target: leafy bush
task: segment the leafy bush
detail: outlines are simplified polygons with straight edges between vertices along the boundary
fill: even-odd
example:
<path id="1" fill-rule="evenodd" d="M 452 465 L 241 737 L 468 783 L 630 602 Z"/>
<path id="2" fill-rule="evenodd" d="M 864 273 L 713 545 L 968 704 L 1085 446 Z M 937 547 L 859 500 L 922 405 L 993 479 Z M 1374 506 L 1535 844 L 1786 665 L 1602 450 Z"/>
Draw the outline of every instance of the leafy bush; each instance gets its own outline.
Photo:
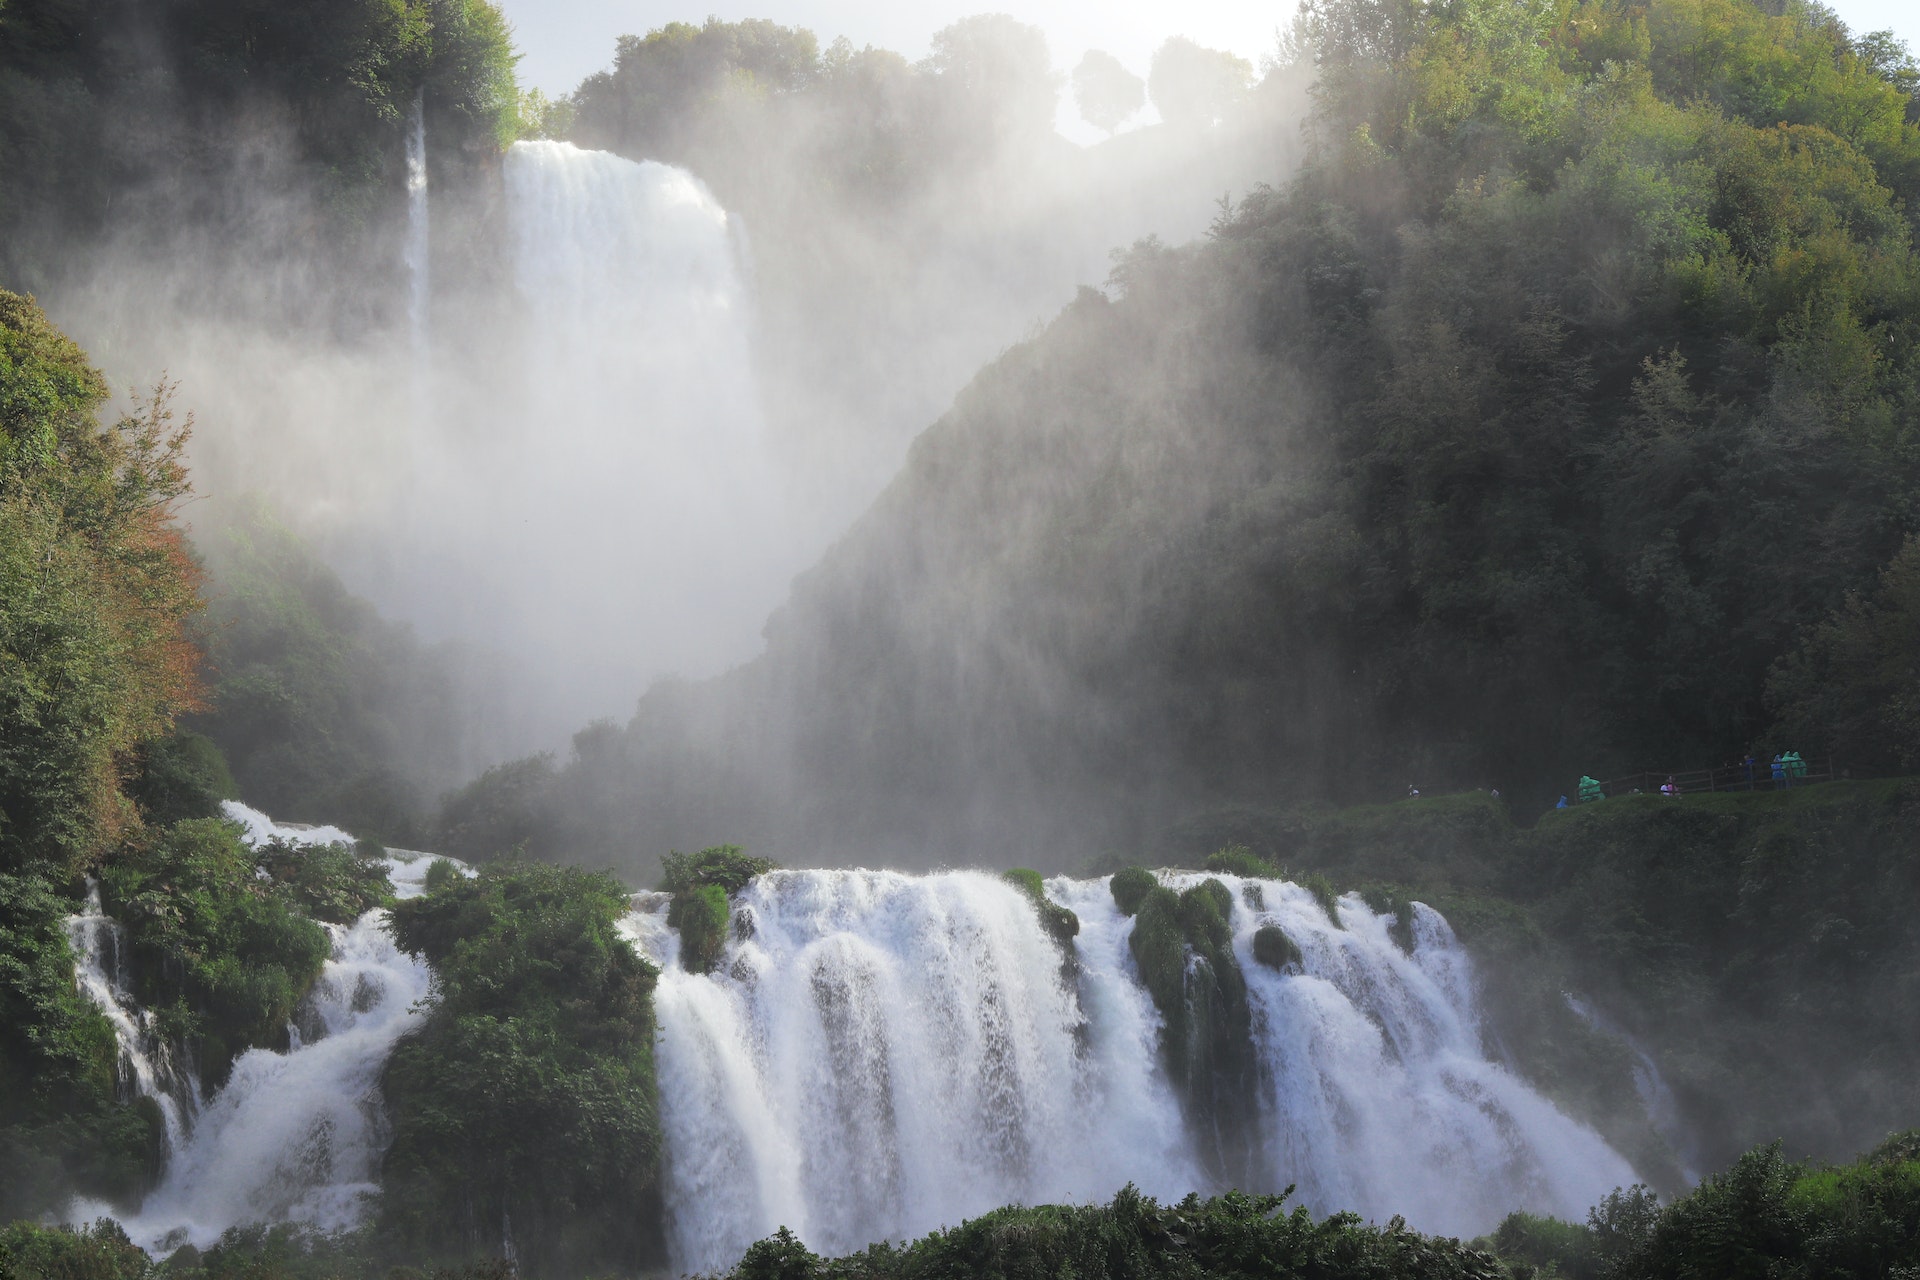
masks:
<path id="1" fill-rule="evenodd" d="M 31 300 L 0 290 L 0 655 L 0 872 L 43 867 L 59 877 L 81 873 L 137 822 L 136 810 L 122 790 L 121 759 L 140 743 L 163 737 L 199 697 L 198 653 L 186 637 L 186 621 L 199 606 L 199 578 L 171 512 L 188 488 L 181 457 L 188 431 L 172 422 L 164 387 L 109 428 L 97 421 L 108 390 L 78 347 L 53 328 Z"/>
<path id="2" fill-rule="evenodd" d="M 1282 929 L 1274 925 L 1264 925 L 1255 932 L 1252 942 L 1253 955 L 1258 962 L 1277 971 L 1283 971 L 1290 966 L 1299 966 L 1302 962 L 1302 955 L 1298 946 Z"/>
<path id="3" fill-rule="evenodd" d="M 744 889 L 750 880 L 777 868 L 771 860 L 749 856 L 737 845 L 708 847 L 693 855 L 671 852 L 662 859 L 662 889 L 674 895 L 668 911 L 668 924 L 680 932 L 682 964 L 689 972 L 709 973 L 725 948 L 730 914 L 729 898 Z"/>
<path id="4" fill-rule="evenodd" d="M 336 924 L 350 924 L 371 909 L 392 905 L 395 896 L 383 852 L 378 845 L 364 841 L 352 847 L 339 842 L 322 845 L 293 845 L 274 836 L 254 852 L 255 865 L 266 873 L 278 892 L 312 918 Z"/>
<path id="5" fill-rule="evenodd" d="M 695 854 L 668 853 L 662 860 L 661 890 L 676 894 L 697 886 L 716 886 L 730 896 L 743 890 L 750 880 L 777 868 L 777 864 L 771 860 L 747 855 L 740 846 L 724 845 L 706 848 Z"/>
<path id="6" fill-rule="evenodd" d="M 1158 879 L 1150 872 L 1135 865 L 1122 868 L 1111 876 L 1109 887 L 1116 905 L 1123 915 L 1134 916 L 1158 884 Z"/>
<path id="7" fill-rule="evenodd" d="M 539 1276 L 629 1271 L 660 1262 L 658 1105 L 654 1080 L 651 994 L 658 975 L 614 928 L 629 906 L 626 893 L 610 876 L 534 863 L 496 863 L 393 907 L 390 924 L 398 945 L 434 965 L 434 990 L 425 1023 L 397 1046 L 381 1080 L 395 1129 L 385 1160 L 378 1234 L 384 1249 L 403 1262 L 457 1262 L 489 1257 L 509 1237 L 525 1274 Z"/>
<path id="8" fill-rule="evenodd" d="M 718 961 L 726 943 L 730 911 L 727 893 L 719 885 L 697 884 L 676 893 L 669 905 L 667 923 L 680 933 L 680 961 L 689 972 L 709 973 Z"/>
<path id="9" fill-rule="evenodd" d="M 1254 854 L 1246 845 L 1235 844 L 1226 846 L 1207 856 L 1203 867 L 1208 871 L 1235 875 L 1250 879 L 1276 879 L 1280 874 L 1276 867 Z"/>
<path id="10" fill-rule="evenodd" d="M 110 1218 L 101 1218 L 89 1227 L 43 1227 L 22 1221 L 0 1227 L 0 1275 L 21 1280 L 147 1280 L 151 1268 L 147 1255 L 130 1241 L 121 1226 Z"/>
<path id="11" fill-rule="evenodd" d="M 1363 1224 L 1356 1214 L 1335 1214 L 1316 1222 L 1303 1207 L 1280 1213 L 1288 1194 L 1252 1196 L 1237 1192 L 1204 1201 L 1195 1195 L 1164 1206 L 1128 1185 L 1106 1205 L 1006 1207 L 904 1245 L 878 1244 L 844 1258 L 820 1259 L 785 1230 L 753 1246 L 730 1276 L 734 1280 L 906 1280 L 925 1277 L 965 1277 L 969 1280 L 1027 1280 L 1031 1277 L 1075 1277 L 1079 1280 L 1205 1280 L 1214 1277 L 1306 1277 L 1329 1280 L 1507 1280 L 1496 1259 L 1459 1241 L 1413 1234 L 1398 1217 L 1383 1227 Z"/>
<path id="12" fill-rule="evenodd" d="M 1002 876 L 1021 890 L 1034 907 L 1043 929 L 1068 955 L 1072 955 L 1072 939 L 1077 936 L 1080 928 L 1080 921 L 1073 911 L 1050 900 L 1045 893 L 1043 877 L 1036 870 L 1017 868 L 1001 872 Z"/>
<path id="13" fill-rule="evenodd" d="M 429 865 L 424 877 L 424 887 L 429 892 L 445 888 L 453 884 L 462 878 L 459 868 L 453 861 L 445 858 L 435 858 Z"/>
<path id="14" fill-rule="evenodd" d="M 127 786 L 128 793 L 138 807 L 143 819 L 151 825 L 165 825 L 181 820 L 221 816 L 220 802 L 239 795 L 219 746 L 201 734 L 178 730 L 171 734 L 144 744 L 139 750 L 139 766 Z"/>
<path id="15" fill-rule="evenodd" d="M 158 1167 L 157 1118 L 116 1100 L 118 1046 L 111 1024 L 78 993 L 64 917 L 74 906 L 36 877 L 0 873 L 0 1220 L 56 1212 L 73 1192 L 125 1202 L 141 1193 Z"/>
<path id="16" fill-rule="evenodd" d="M 148 1008 L 181 1010 L 180 1020 L 193 1028 L 202 1074 L 210 1085 L 224 1080 L 234 1058 L 250 1046 L 284 1047 L 293 1010 L 318 976 L 331 948 L 326 932 L 301 912 L 302 890 L 256 877 L 256 860 L 231 823 L 211 819 L 180 822 L 160 833 L 142 855 L 118 860 L 102 871 L 102 903 L 126 927 L 134 991 Z"/>

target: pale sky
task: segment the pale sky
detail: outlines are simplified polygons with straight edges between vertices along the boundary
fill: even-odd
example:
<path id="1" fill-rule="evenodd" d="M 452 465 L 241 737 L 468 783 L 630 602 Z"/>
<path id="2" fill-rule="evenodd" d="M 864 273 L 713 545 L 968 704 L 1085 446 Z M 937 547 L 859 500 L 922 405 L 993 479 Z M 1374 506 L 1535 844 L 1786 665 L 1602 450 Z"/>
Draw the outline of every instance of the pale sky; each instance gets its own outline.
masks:
<path id="1" fill-rule="evenodd" d="M 1219 0 L 934 0 L 930 3 L 902 3 L 897 0 L 500 0 L 522 53 L 520 82 L 554 95 L 571 91 L 583 77 L 610 64 L 617 35 L 643 33 L 675 20 L 699 22 L 711 14 L 725 20 L 764 18 L 813 30 L 823 47 L 837 36 L 893 50 L 915 60 L 925 55 L 933 32 L 972 12 L 1007 12 L 1046 31 L 1057 68 L 1068 71 L 1088 48 L 1104 49 L 1144 77 L 1153 50 L 1168 36 L 1180 34 L 1209 47 L 1226 48 L 1256 64 L 1274 47 L 1277 30 L 1291 22 L 1294 3 L 1253 4 Z M 1920 8 L 1911 0 L 1827 0 L 1854 31 L 1889 29 L 1920 49 Z"/>

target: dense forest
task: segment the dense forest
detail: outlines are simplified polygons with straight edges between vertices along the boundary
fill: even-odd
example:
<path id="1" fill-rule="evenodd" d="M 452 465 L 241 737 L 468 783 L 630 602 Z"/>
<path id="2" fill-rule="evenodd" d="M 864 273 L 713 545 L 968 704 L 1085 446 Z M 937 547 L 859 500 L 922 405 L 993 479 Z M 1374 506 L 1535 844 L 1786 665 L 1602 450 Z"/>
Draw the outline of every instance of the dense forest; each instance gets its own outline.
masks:
<path id="1" fill-rule="evenodd" d="M 403 191 L 403 122 L 417 98 L 448 143 L 441 153 L 449 164 L 489 157 L 518 127 L 507 25 L 486 0 L 355 1 L 321 8 L 225 0 L 180 0 L 158 5 L 117 0 L 19 0 L 0 10 L 0 154 L 0 279 L 16 290 L 44 292 L 92 271 L 100 254 L 191 256 L 198 271 L 171 283 L 185 306 L 256 300 L 261 318 L 326 331 L 363 322 L 396 301 L 380 284 L 396 243 L 391 212 Z M 361 270 L 324 288 L 329 307 L 318 323 L 299 313 L 332 267 L 358 260 Z M 318 245 L 354 252 L 316 254 Z"/>
<path id="2" fill-rule="evenodd" d="M 493 841 L 593 859 L 726 838 L 818 859 L 990 856 L 1035 841 L 1064 858 L 1141 844 L 1162 824 L 1208 805 L 1382 798 L 1418 786 L 1490 786 L 1542 808 L 1580 775 L 1705 766 L 1793 746 L 1871 774 L 1911 762 L 1911 568 L 1917 301 L 1913 238 L 1920 130 L 1913 62 L 1887 37 L 1856 38 L 1818 7 L 1679 0 L 1645 6 L 1323 6 L 1298 34 L 1317 71 L 1309 160 L 1292 180 L 1246 192 L 1193 245 L 1135 244 L 1041 334 L 990 365 L 916 442 L 902 474 L 769 621 L 765 656 L 717 682 L 656 688 L 627 727 L 590 729 L 544 785 L 519 766 L 494 776 L 516 795 Z"/>

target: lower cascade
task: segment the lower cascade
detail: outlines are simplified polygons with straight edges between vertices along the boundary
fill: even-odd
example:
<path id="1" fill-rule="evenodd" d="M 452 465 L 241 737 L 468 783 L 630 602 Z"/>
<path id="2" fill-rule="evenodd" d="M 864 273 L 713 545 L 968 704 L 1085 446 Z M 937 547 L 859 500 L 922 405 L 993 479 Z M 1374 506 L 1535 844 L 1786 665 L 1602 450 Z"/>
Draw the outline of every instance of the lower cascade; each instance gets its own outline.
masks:
<path id="1" fill-rule="evenodd" d="M 69 927 L 85 942 L 78 949 L 82 990 L 109 1013 L 136 1091 L 160 1100 L 167 1123 L 168 1151 L 161 1182 L 133 1214 L 117 1214 L 133 1241 L 160 1254 L 188 1243 L 206 1248 L 230 1226 L 291 1221 L 333 1231 L 360 1223 L 386 1146 L 387 1130 L 378 1094 L 378 1077 L 395 1042 L 418 1016 L 415 1005 L 428 994 L 430 974 L 426 966 L 397 951 L 376 909 L 349 926 L 325 925 L 333 950 L 283 1053 L 254 1048 L 237 1058 L 228 1081 L 209 1099 L 201 1100 L 192 1084 L 182 1084 L 129 1008 L 122 983 L 95 978 L 110 972 L 99 939 L 111 939 L 112 923 L 76 916 Z M 226 815 L 246 828 L 250 843 L 276 835 L 298 845 L 352 839 L 338 829 L 278 826 L 256 811 L 228 801 Z M 390 857 L 390 877 L 401 896 L 419 893 L 428 858 Z M 116 1213 L 110 1206 L 82 1203 L 70 1211 L 76 1221 Z"/>
<path id="2" fill-rule="evenodd" d="M 1224 917 L 1245 990 L 1224 1023 L 1186 1010 L 1187 1062 L 1233 1060 L 1232 1105 L 1168 1074 L 1167 1027 L 1129 942 L 1140 921 L 1120 912 L 1106 879 L 1046 881 L 1046 896 L 1077 914 L 1080 932 L 1064 944 L 1020 888 L 992 873 L 859 871 L 773 871 L 750 880 L 732 901 L 730 934 L 710 974 L 686 969 L 665 894 L 637 894 L 621 929 L 660 970 L 654 1006 L 668 1252 L 679 1271 L 723 1270 L 781 1225 L 829 1255 L 916 1236 L 1011 1203 L 1104 1201 L 1127 1182 L 1162 1200 L 1229 1189 L 1295 1192 L 1316 1214 L 1349 1209 L 1379 1221 L 1400 1213 L 1415 1229 L 1467 1236 L 1488 1230 L 1515 1207 L 1576 1219 L 1611 1189 L 1637 1181 L 1633 1169 L 1592 1130 L 1568 1117 L 1486 1051 L 1470 958 L 1441 914 L 1417 903 L 1400 925 L 1350 894 L 1333 905 L 1286 881 L 1162 872 L 1163 887 L 1232 896 Z M 365 1221 L 390 1133 L 378 1081 L 394 1045 L 415 1025 L 432 979 L 427 966 L 397 951 L 376 909 L 349 926 L 328 926 L 333 952 L 282 1053 L 255 1048 L 237 1059 L 228 1082 L 207 1099 L 169 1059 L 118 970 L 118 932 L 95 899 L 71 921 L 81 989 L 106 1011 L 121 1039 L 124 1083 L 161 1105 L 169 1150 L 160 1184 L 123 1222 L 133 1240 L 157 1252 L 212 1244 L 229 1226 L 286 1221 L 339 1230 Z M 278 826 L 245 806 L 227 806 L 252 839 L 319 843 L 351 838 L 334 829 Z M 392 852 L 388 867 L 398 895 L 420 894 L 429 858 Z M 1276 926 L 1292 945 L 1280 967 L 1257 961 L 1255 935 Z M 1245 1042 L 1237 1057 L 1218 1050 L 1221 1025 Z M 108 1205 L 74 1204 L 76 1221 L 114 1212 Z M 1187 989 L 1209 962 L 1189 951 Z"/>
<path id="3" fill-rule="evenodd" d="M 846 1252 L 881 1238 L 908 1238 L 1004 1204 L 1104 1199 L 1128 1181 L 1161 1198 L 1224 1189 L 1206 1169 L 1201 1116 L 1187 1115 L 1159 1060 L 1161 1021 L 1128 949 L 1132 921 L 1117 910 L 1104 880 L 1047 882 L 1049 896 L 1078 913 L 1082 928 L 1067 958 L 1019 891 L 992 874 L 801 871 L 764 874 L 737 897 L 733 937 L 711 976 L 685 971 L 660 897 L 639 898 L 630 933 L 663 970 L 655 1001 L 670 1243 L 678 1268 L 731 1266 L 748 1244 L 785 1224 L 819 1251 Z M 1389 936 L 1393 920 L 1346 896 L 1336 924 L 1309 891 L 1288 883 L 1216 876 L 1232 893 L 1233 948 L 1246 977 L 1258 1085 L 1246 1189 L 1278 1191 L 1290 1184 L 1316 1213 L 1348 1208 L 1379 1220 L 1400 1212 L 1417 1228 L 1465 1235 L 1489 1229 L 1514 1207 L 1578 1218 L 1609 1189 L 1636 1181 L 1632 1168 L 1593 1131 L 1567 1117 L 1484 1051 L 1469 958 L 1440 914 L 1416 905 L 1410 953 Z M 1253 962 L 1253 934 L 1275 923 L 1299 946 L 1300 962 L 1280 973 Z M 1166 886 L 1183 889 L 1208 877 L 1166 875 Z"/>

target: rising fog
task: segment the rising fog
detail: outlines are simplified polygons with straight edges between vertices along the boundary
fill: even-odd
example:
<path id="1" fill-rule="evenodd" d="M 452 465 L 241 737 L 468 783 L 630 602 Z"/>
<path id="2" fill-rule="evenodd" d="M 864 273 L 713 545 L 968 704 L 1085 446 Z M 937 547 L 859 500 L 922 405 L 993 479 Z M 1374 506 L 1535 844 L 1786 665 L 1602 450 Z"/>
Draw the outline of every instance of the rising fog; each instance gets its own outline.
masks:
<path id="1" fill-rule="evenodd" d="M 440 135 L 428 104 L 424 205 L 396 162 L 386 198 L 354 213 L 351 237 L 319 235 L 331 195 L 285 157 L 285 124 L 268 113 L 225 125 L 241 144 L 219 179 L 225 211 L 216 225 L 126 217 L 104 247 L 49 261 L 45 302 L 125 390 L 170 378 L 194 419 L 195 537 L 219 579 L 225 530 L 239 517 L 283 522 L 388 618 L 411 626 L 424 643 L 454 642 L 475 671 L 460 751 L 430 778 L 439 787 L 501 759 L 562 745 L 590 719 L 623 719 L 658 677 L 708 678 L 753 657 L 794 575 L 816 561 L 898 470 L 908 445 L 978 368 L 1107 275 L 1110 250 L 1150 235 L 1175 243 L 1205 232 L 1220 197 L 1281 176 L 1296 149 L 1300 86 L 1280 75 L 1219 118 L 1137 131 L 1082 150 L 1050 132 L 1056 94 L 1073 92 L 1062 74 L 961 83 L 996 52 L 960 44 L 919 69 L 877 50 L 828 49 L 826 68 L 746 101 L 697 94 L 667 120 L 582 108 L 571 141 L 527 139 L 495 161 Z M 169 210 L 192 206 L 164 175 L 151 180 Z"/>

